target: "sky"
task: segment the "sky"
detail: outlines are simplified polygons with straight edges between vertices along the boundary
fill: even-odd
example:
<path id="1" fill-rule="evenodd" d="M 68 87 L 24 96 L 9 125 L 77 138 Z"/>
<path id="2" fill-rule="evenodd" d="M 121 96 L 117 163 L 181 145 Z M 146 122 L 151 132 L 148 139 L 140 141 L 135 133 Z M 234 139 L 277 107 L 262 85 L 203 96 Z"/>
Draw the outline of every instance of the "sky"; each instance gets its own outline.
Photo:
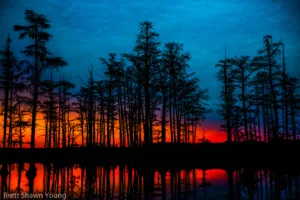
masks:
<path id="1" fill-rule="evenodd" d="M 26 41 L 18 41 L 18 33 L 14 33 L 12 26 L 25 24 L 24 17 L 24 9 L 31 9 L 46 16 L 51 22 L 52 27 L 49 31 L 54 37 L 48 45 L 50 52 L 57 56 L 62 56 L 70 65 L 60 71 L 69 80 L 80 86 L 81 82 L 79 76 L 84 78 L 88 71 L 88 66 L 93 64 L 95 73 L 100 74 L 104 71 L 98 57 L 108 58 L 108 53 L 130 53 L 134 46 L 140 22 L 147 20 L 153 22 L 155 31 L 160 34 L 159 41 L 163 43 L 175 41 L 184 44 L 184 49 L 192 54 L 190 71 L 195 73 L 201 80 L 200 84 L 202 88 L 208 88 L 210 98 L 209 105 L 215 112 L 218 108 L 221 85 L 215 78 L 217 70 L 215 65 L 219 60 L 224 58 L 224 50 L 226 45 L 227 57 L 244 55 L 255 56 L 258 50 L 262 48 L 262 37 L 267 34 L 272 35 L 275 41 L 282 40 L 285 44 L 286 63 L 288 72 L 295 75 L 299 74 L 300 48 L 300 0 L 181 0 L 84 0 L 43 0 L 0 0 L 0 47 L 2 47 L 9 32 L 13 41 L 12 46 L 14 51 L 19 58 Z M 216 126 L 216 123 L 220 123 L 220 116 L 214 112 L 208 116 L 207 126 Z M 219 124 L 215 129 L 219 129 Z"/>

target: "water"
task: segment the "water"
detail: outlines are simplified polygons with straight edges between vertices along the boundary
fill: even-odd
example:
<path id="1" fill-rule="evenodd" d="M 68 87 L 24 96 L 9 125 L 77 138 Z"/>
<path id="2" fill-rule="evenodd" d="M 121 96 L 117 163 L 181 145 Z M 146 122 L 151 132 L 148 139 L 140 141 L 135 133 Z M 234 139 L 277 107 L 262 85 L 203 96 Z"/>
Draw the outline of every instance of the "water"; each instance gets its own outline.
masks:
<path id="1" fill-rule="evenodd" d="M 185 169 L 174 171 L 164 170 L 140 169 L 129 166 L 108 166 L 82 166 L 78 165 L 62 166 L 56 166 L 52 164 L 44 164 L 34 163 L 37 169 L 36 174 L 31 175 L 27 172 L 29 168 L 29 163 L 13 164 L 6 165 L 9 173 L 2 173 L 0 180 L 1 188 L 1 198 L 5 195 L 41 195 L 32 197 L 47 199 L 51 193 L 53 197 L 71 199 L 134 199 L 200 199 L 211 200 L 234 199 L 280 199 L 299 199 L 299 173 L 282 173 L 265 170 L 239 169 L 235 171 L 231 170 L 213 169 L 206 170 L 200 169 Z M 5 168 L 3 163 L 0 168 Z"/>

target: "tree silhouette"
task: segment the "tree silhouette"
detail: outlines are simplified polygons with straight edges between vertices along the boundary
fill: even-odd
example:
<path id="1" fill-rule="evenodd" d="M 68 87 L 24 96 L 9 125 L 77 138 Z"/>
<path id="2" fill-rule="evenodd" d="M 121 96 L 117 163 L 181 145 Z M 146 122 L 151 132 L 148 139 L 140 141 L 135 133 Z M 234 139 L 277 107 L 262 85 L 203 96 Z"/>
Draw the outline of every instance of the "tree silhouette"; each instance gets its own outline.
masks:
<path id="1" fill-rule="evenodd" d="M 11 61 L 12 51 L 11 53 L 10 46 L 11 40 L 9 36 L 8 35 L 8 39 L 6 41 L 5 51 L 1 51 L 1 70 L 3 75 L 1 77 L 1 87 L 4 87 L 4 116 L 3 135 L 3 148 L 6 148 L 7 130 L 8 114 L 9 104 L 8 106 L 9 100 L 10 85 L 11 81 L 10 80 L 12 76 L 11 75 L 12 62 Z"/>
<path id="2" fill-rule="evenodd" d="M 293 94 L 289 95 L 287 91 L 291 88 L 289 76 L 286 71 L 284 52 L 284 44 L 281 42 L 276 43 L 272 42 L 272 36 L 268 35 L 264 37 L 264 48 L 258 52 L 259 55 L 252 58 L 245 56 L 235 57 L 228 59 L 222 60 L 215 66 L 220 67 L 216 78 L 223 83 L 221 97 L 223 103 L 219 106 L 223 108 L 217 112 L 226 120 L 226 124 L 222 126 L 227 133 L 228 142 L 231 140 L 231 134 L 234 134 L 234 140 L 237 141 L 244 137 L 248 140 L 261 140 L 261 124 L 263 131 L 263 140 L 267 141 L 279 139 L 279 133 L 284 133 L 285 138 L 289 140 L 289 127 L 294 125 L 288 121 L 292 119 L 290 109 L 297 110 L 297 101 L 293 101 L 296 106 L 292 106 L 288 102 L 291 96 L 297 99 L 297 87 L 295 85 Z M 282 58 L 282 65 L 277 61 Z M 281 119 L 282 123 L 279 123 Z M 281 46 L 283 47 L 281 51 Z"/>
<path id="3" fill-rule="evenodd" d="M 0 62 L 1 72 L 2 72 L 0 78 L 0 85 L 4 90 L 4 113 L 3 134 L 3 148 L 7 148 L 7 139 L 9 140 L 8 142 L 8 146 L 11 141 L 12 133 L 12 111 L 13 107 L 12 103 L 13 99 L 12 100 L 13 92 L 13 87 L 14 83 L 16 80 L 15 76 L 17 72 L 16 70 L 17 62 L 16 64 L 16 59 L 13 54 L 11 50 L 11 39 L 9 35 L 8 36 L 6 40 L 5 47 L 0 53 L 1 58 Z M 9 133 L 7 138 L 7 136 L 8 124 L 9 126 Z"/>
<path id="4" fill-rule="evenodd" d="M 268 80 L 267 82 L 270 89 L 271 95 L 271 106 L 274 112 L 275 117 L 271 116 L 272 128 L 272 132 L 274 140 L 278 139 L 279 124 L 278 99 L 277 97 L 279 92 L 278 90 L 277 81 L 278 83 L 279 69 L 278 71 L 279 66 L 276 59 L 278 55 L 279 55 L 281 51 L 279 48 L 281 44 L 281 42 L 276 43 L 272 41 L 272 36 L 268 35 L 266 35 L 263 40 L 264 44 L 264 49 L 263 49 L 258 52 L 260 56 L 259 56 L 258 60 L 260 61 L 262 65 L 261 66 L 267 71 L 268 75 Z"/>
<path id="5" fill-rule="evenodd" d="M 107 95 L 106 106 L 107 104 L 106 113 L 106 119 L 107 127 L 106 129 L 107 143 L 108 148 L 111 144 L 111 137 L 112 139 L 113 147 L 115 143 L 115 134 L 114 136 L 115 129 L 115 125 L 116 103 L 116 99 L 114 98 L 116 90 L 118 78 L 118 67 L 119 63 L 116 59 L 116 55 L 114 54 L 109 54 L 109 58 L 107 62 L 105 59 L 101 59 L 102 63 L 106 66 L 105 76 L 108 78 L 104 80 L 104 87 Z M 122 136 L 120 131 L 120 133 L 120 139 Z"/>
<path id="6" fill-rule="evenodd" d="M 47 31 L 50 27 L 50 22 L 46 17 L 31 10 L 25 10 L 26 25 L 15 25 L 13 30 L 20 32 L 19 39 L 27 37 L 33 42 L 21 52 L 29 59 L 17 62 L 11 51 L 10 44 L 10 37 L 7 38 L 5 49 L 1 53 L 1 65 L 2 69 L 1 84 L 4 91 L 3 106 L 4 110 L 3 147 L 10 147 L 18 143 L 22 147 L 25 127 L 31 126 L 31 148 L 35 148 L 35 138 L 37 115 L 41 107 L 44 116 L 45 132 L 39 136 L 44 136 L 44 146 L 48 148 L 57 147 L 64 147 L 76 145 L 76 138 L 81 138 L 82 146 L 90 147 L 99 145 L 109 147 L 119 145 L 123 147 L 131 147 L 158 142 L 166 143 L 169 137 L 172 143 L 182 143 L 196 142 L 197 133 L 197 126 L 205 120 L 205 115 L 211 111 L 207 108 L 208 94 L 206 89 L 202 89 L 200 80 L 188 71 L 191 55 L 183 49 L 183 45 L 175 42 L 168 42 L 161 47 L 158 38 L 159 34 L 154 31 L 153 24 L 147 21 L 140 23 L 140 28 L 133 52 L 123 54 L 119 57 L 114 53 L 109 54 L 107 59 L 101 58 L 101 63 L 105 68 L 104 76 L 100 75 L 100 79 L 96 79 L 94 71 L 89 68 L 89 74 L 86 81 L 79 91 L 74 94 L 70 90 L 76 86 L 64 79 L 57 81 L 52 72 L 68 64 L 60 57 L 52 56 L 46 46 L 52 37 Z M 280 133 L 288 140 L 292 135 L 293 141 L 297 139 L 299 108 L 299 83 L 298 78 L 288 75 L 286 68 L 283 42 L 273 42 L 272 36 L 266 35 L 263 39 L 263 47 L 255 57 L 243 56 L 228 58 L 225 50 L 225 58 L 216 64 L 218 68 L 217 79 L 222 82 L 220 110 L 218 112 L 226 122 L 222 127 L 227 132 L 227 141 L 231 142 L 233 137 L 235 141 L 262 140 L 267 141 L 279 139 Z M 31 110 L 30 123 L 24 119 L 29 107 Z M 47 69 L 49 73 L 49 78 L 42 77 Z M 30 96 L 25 94 L 29 91 Z"/>
<path id="7" fill-rule="evenodd" d="M 179 114 L 179 105 L 180 97 L 175 94 L 180 93 L 179 87 L 183 88 L 184 79 L 187 77 L 186 70 L 188 66 L 187 62 L 191 59 L 189 53 L 183 52 L 183 45 L 175 42 L 165 43 L 165 48 L 162 55 L 163 67 L 166 71 L 166 76 L 168 77 L 164 80 L 168 85 L 165 86 L 168 87 L 168 91 L 162 91 L 167 93 L 162 95 L 169 99 L 165 99 L 165 106 L 168 105 L 169 117 L 169 123 L 171 139 L 171 142 L 176 142 L 174 141 L 180 142 L 180 122 L 178 114 Z M 176 131 L 177 133 L 177 141 L 176 138 Z M 176 103 L 178 99 L 178 105 Z M 162 111 L 165 112 L 165 110 Z M 162 108 L 165 109 L 167 108 Z"/>
<path id="8" fill-rule="evenodd" d="M 156 73 L 157 66 L 159 62 L 158 56 L 160 51 L 159 51 L 158 47 L 160 43 L 157 40 L 159 35 L 153 30 L 153 26 L 151 22 L 146 21 L 140 23 L 140 32 L 137 37 L 136 44 L 134 50 L 133 55 L 126 55 L 131 60 L 141 76 L 142 82 L 141 86 L 143 87 L 143 98 L 144 96 L 143 104 L 145 105 L 145 109 L 143 113 L 144 140 L 145 144 L 149 144 L 153 142 L 152 141 L 153 112 L 151 112 L 151 103 L 152 105 L 151 98 L 151 92 L 153 88 L 153 74 Z"/>
<path id="9" fill-rule="evenodd" d="M 62 58 L 58 58 L 52 59 L 48 58 L 49 52 L 47 51 L 46 44 L 52 37 L 46 30 L 50 28 L 50 23 L 48 19 L 43 15 L 27 9 L 25 12 L 25 19 L 28 25 L 14 25 L 14 31 L 21 32 L 18 39 L 23 39 L 27 37 L 32 40 L 33 40 L 33 44 L 28 45 L 22 52 L 26 57 L 33 57 L 33 63 L 28 65 L 28 70 L 30 75 L 29 79 L 33 88 L 30 90 L 32 94 L 33 98 L 32 103 L 32 112 L 31 135 L 31 148 L 35 147 L 36 120 L 38 103 L 39 92 L 41 81 L 41 76 L 46 69 L 50 68 L 54 65 L 56 67 L 62 66 L 66 66 L 67 64 Z M 55 64 L 52 63 L 55 62 Z"/>
<path id="10" fill-rule="evenodd" d="M 233 67 L 232 72 L 233 70 L 233 80 L 237 89 L 238 90 L 236 94 L 238 99 L 241 99 L 241 105 L 238 109 L 242 112 L 242 119 L 243 123 L 242 124 L 244 127 L 244 131 L 246 138 L 246 140 L 250 140 L 248 139 L 254 140 L 253 135 L 249 130 L 249 121 L 252 119 L 249 119 L 251 104 L 249 100 L 251 100 L 251 96 L 248 93 L 251 86 L 251 76 L 256 69 L 251 63 L 250 57 L 246 56 L 242 56 L 240 57 L 236 57 L 231 60 Z"/>
<path id="11" fill-rule="evenodd" d="M 292 132 L 293 140 L 296 140 L 297 138 L 297 131 L 296 118 L 299 117 L 300 113 L 299 105 L 300 103 L 300 96 L 298 92 L 297 94 L 297 89 L 298 91 L 300 87 L 299 83 L 299 79 L 296 77 L 289 77 L 287 81 L 287 89 L 286 87 L 287 93 L 287 99 L 289 107 L 287 111 L 287 115 L 288 113 L 291 117 Z"/>
<path id="12" fill-rule="evenodd" d="M 220 60 L 216 66 L 220 68 L 217 75 L 217 79 L 222 82 L 223 86 L 221 94 L 221 98 L 223 102 L 220 106 L 221 106 L 222 109 L 217 112 L 226 120 L 226 125 L 222 125 L 227 134 L 227 141 L 230 142 L 232 141 L 232 118 L 233 114 L 232 114 L 234 106 L 236 100 L 233 93 L 235 89 L 232 78 L 233 78 L 232 65 L 231 60 L 227 59 L 226 54 L 226 48 L 225 51 L 225 58 L 224 60 Z"/>
<path id="13" fill-rule="evenodd" d="M 74 88 L 75 86 L 74 84 L 68 81 L 64 80 L 64 76 L 63 78 L 59 83 L 59 106 L 61 126 L 61 131 L 62 147 L 65 148 L 70 145 L 70 140 L 69 138 L 70 134 L 69 129 L 70 131 L 70 114 L 71 110 L 70 99 L 72 98 L 72 94 L 70 93 L 70 89 Z"/>

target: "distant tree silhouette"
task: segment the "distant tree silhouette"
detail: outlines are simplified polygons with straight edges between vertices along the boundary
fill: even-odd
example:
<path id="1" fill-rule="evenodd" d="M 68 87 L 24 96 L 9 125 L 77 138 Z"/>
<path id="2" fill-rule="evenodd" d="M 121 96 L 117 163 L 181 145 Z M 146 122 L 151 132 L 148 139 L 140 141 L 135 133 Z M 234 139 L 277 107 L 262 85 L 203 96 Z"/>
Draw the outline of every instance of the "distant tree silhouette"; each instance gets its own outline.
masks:
<path id="1" fill-rule="evenodd" d="M 0 51 L 0 69 L 2 73 L 0 77 L 0 86 L 4 91 L 4 98 L 3 102 L 4 106 L 3 141 L 3 148 L 11 147 L 13 142 L 13 130 L 15 127 L 14 117 L 13 117 L 16 112 L 16 106 L 15 102 L 16 96 L 23 88 L 24 84 L 22 84 L 20 79 L 22 74 L 22 70 L 19 63 L 13 53 L 11 49 L 11 39 L 8 34 L 5 45 L 4 50 Z M 7 133 L 8 130 L 8 135 Z"/>
<path id="2" fill-rule="evenodd" d="M 183 53 L 183 45 L 174 42 L 165 44 L 165 49 L 162 56 L 163 62 L 163 67 L 166 68 L 167 77 L 169 77 L 163 81 L 168 81 L 168 92 L 168 101 L 163 103 L 168 103 L 169 118 L 170 128 L 171 142 L 180 142 L 180 122 L 178 114 L 179 114 L 179 109 L 178 104 L 179 106 L 180 97 L 175 94 L 180 93 L 179 88 L 183 86 L 183 77 L 186 76 L 186 70 L 188 66 L 187 63 L 191 56 L 187 53 Z M 177 131 L 177 137 L 175 136 Z"/>
<path id="3" fill-rule="evenodd" d="M 280 132 L 288 141 L 290 130 L 294 130 L 292 139 L 296 139 L 297 125 L 293 126 L 293 122 L 289 123 L 295 113 L 291 114 L 290 110 L 295 110 L 298 114 L 297 104 L 297 79 L 290 78 L 286 71 L 284 52 L 284 44 L 281 42 L 276 43 L 272 41 L 272 36 L 268 35 L 264 37 L 264 46 L 252 60 L 247 56 L 234 57 L 229 59 L 222 60 L 215 66 L 220 67 L 216 78 L 223 83 L 221 97 L 223 103 L 219 106 L 223 108 L 217 112 L 226 120 L 226 124 L 222 126 L 227 133 L 228 142 L 231 140 L 231 135 L 234 134 L 234 140 L 237 141 L 245 137 L 246 140 L 262 140 L 261 130 L 263 132 L 263 141 L 269 141 L 273 139 L 278 140 Z M 278 64 L 280 59 L 282 59 L 282 65 Z M 288 102 L 292 101 L 294 106 Z"/>
<path id="4" fill-rule="evenodd" d="M 74 84 L 70 82 L 65 80 L 64 77 L 63 78 L 59 83 L 59 91 L 59 106 L 61 125 L 61 131 L 62 147 L 65 148 L 68 146 L 69 146 L 70 142 L 69 135 L 70 137 L 70 118 L 71 107 L 70 100 L 72 97 L 72 93 L 70 93 L 70 89 L 74 88 L 75 86 Z"/>
<path id="5" fill-rule="evenodd" d="M 296 92 L 299 91 L 300 86 L 299 83 L 299 78 L 295 77 L 288 77 L 287 82 L 286 90 L 287 103 L 289 106 L 286 114 L 291 116 L 291 124 L 293 141 L 297 139 L 297 127 L 296 120 L 300 115 L 300 107 L 299 109 L 300 101 L 300 94 Z"/>
<path id="6" fill-rule="evenodd" d="M 281 43 L 282 47 L 282 72 L 281 70 L 282 77 L 280 81 L 281 81 L 282 85 L 282 112 L 283 130 L 285 131 L 286 139 L 287 141 L 289 138 L 289 117 L 288 110 L 287 93 L 287 83 L 288 75 L 286 71 L 285 58 L 284 43 Z"/>
<path id="7" fill-rule="evenodd" d="M 249 130 L 249 121 L 252 119 L 249 119 L 251 104 L 250 102 L 251 98 L 249 94 L 250 90 L 249 89 L 251 86 L 251 76 L 255 70 L 255 69 L 251 63 L 250 57 L 246 56 L 242 56 L 240 57 L 236 57 L 231 60 L 233 67 L 232 72 L 233 70 L 233 80 L 234 84 L 237 88 L 238 91 L 236 92 L 237 98 L 241 100 L 241 106 L 238 106 L 237 110 L 238 109 L 241 111 L 242 115 L 242 124 L 244 127 L 244 131 L 246 138 L 246 140 L 254 140 L 253 135 Z"/>
<path id="8" fill-rule="evenodd" d="M 267 81 L 269 89 L 270 87 L 271 97 L 271 103 L 273 111 L 275 116 L 271 116 L 273 138 L 278 140 L 279 122 L 279 113 L 278 109 L 279 107 L 278 103 L 278 99 L 277 97 L 279 93 L 278 88 L 278 83 L 279 69 L 278 71 L 279 66 L 277 62 L 278 55 L 279 55 L 281 51 L 280 48 L 281 42 L 276 43 L 272 41 L 272 36 L 268 35 L 266 35 L 263 40 L 264 44 L 264 48 L 258 52 L 259 54 L 259 58 L 257 59 L 261 62 L 263 69 L 264 67 L 268 74 Z"/>
<path id="9" fill-rule="evenodd" d="M 134 49 L 130 54 L 122 54 L 119 60 L 116 54 L 109 54 L 108 60 L 101 58 L 101 62 L 105 67 L 104 76 L 98 81 L 94 76 L 94 72 L 90 69 L 87 79 L 80 91 L 72 94 L 71 90 L 75 86 L 63 78 L 56 80 L 52 72 L 68 64 L 60 57 L 54 57 L 48 50 L 46 46 L 52 37 L 47 31 L 50 27 L 50 21 L 43 15 L 30 10 L 25 10 L 26 25 L 15 25 L 13 30 L 20 32 L 19 39 L 27 37 L 33 42 L 21 52 L 27 57 L 33 60 L 25 60 L 19 63 L 23 72 L 21 84 L 19 82 L 12 85 L 2 83 L 8 91 L 7 103 L 5 107 L 5 127 L 4 140 L 10 139 L 9 145 L 18 141 L 21 147 L 24 134 L 24 129 L 31 125 L 31 148 L 35 148 L 35 141 L 37 118 L 37 113 L 42 111 L 44 119 L 44 131 L 39 137 L 44 136 L 44 147 L 51 148 L 72 146 L 76 143 L 75 139 L 81 136 L 82 146 L 91 147 L 95 145 L 116 146 L 118 138 L 121 147 L 130 147 L 157 142 L 166 142 L 169 128 L 171 142 L 181 143 L 196 142 L 196 133 L 197 127 L 205 118 L 205 114 L 211 111 L 207 108 L 208 95 L 207 91 L 199 86 L 200 80 L 194 77 L 194 73 L 187 72 L 191 55 L 183 50 L 183 45 L 175 42 L 166 43 L 161 50 L 158 40 L 158 34 L 154 31 L 152 23 L 147 21 L 140 23 L 140 28 Z M 31 111 L 30 122 L 24 120 L 24 116 Z M 13 131 L 18 129 L 17 140 L 13 140 Z M 49 78 L 43 78 L 44 72 L 49 72 Z M 77 113 L 73 120 L 71 112 Z M 14 88 L 14 92 L 9 92 Z M 30 95 L 26 95 L 28 90 Z"/>
<path id="10" fill-rule="evenodd" d="M 43 84 L 42 88 L 44 100 L 42 106 L 41 106 L 45 115 L 45 119 L 44 117 L 45 123 L 45 148 L 51 148 L 51 141 L 53 137 L 53 143 L 55 146 L 56 141 L 55 140 L 55 134 L 56 132 L 54 122 L 55 124 L 55 118 L 57 118 L 57 105 L 58 101 L 57 98 L 58 94 L 53 90 L 59 86 L 58 83 L 54 82 L 53 80 L 52 69 L 50 75 L 50 80 L 46 80 L 42 82 Z"/>
<path id="11" fill-rule="evenodd" d="M 86 93 L 86 89 L 82 87 L 81 87 L 79 92 L 74 95 L 74 96 L 76 100 L 75 104 L 75 108 L 74 108 L 78 115 L 77 119 L 79 122 L 81 138 L 81 145 L 83 148 L 86 144 L 84 143 L 85 139 L 84 137 L 85 135 L 85 126 L 86 122 L 85 118 L 87 110 L 86 107 L 86 98 L 87 94 Z"/>
<path id="12" fill-rule="evenodd" d="M 95 118 L 94 111 L 94 103 L 95 99 L 94 95 L 96 87 L 93 75 L 93 68 L 92 66 L 89 70 L 89 74 L 88 81 L 86 85 L 87 93 L 87 102 L 88 100 L 87 106 L 88 104 L 87 111 L 87 147 L 91 147 L 93 146 L 95 134 L 94 133 L 95 130 L 94 129 Z"/>
<path id="13" fill-rule="evenodd" d="M 10 94 L 12 94 L 12 76 L 14 64 L 15 64 L 13 58 L 13 54 L 11 50 L 11 45 L 10 47 L 11 39 L 9 35 L 6 41 L 5 48 L 4 50 L 0 52 L 1 56 L 1 70 L 2 74 L 0 78 L 1 78 L 1 88 L 4 88 L 4 101 L 3 99 L 4 107 L 4 114 L 3 133 L 3 148 L 6 148 L 7 138 L 8 115 L 9 113 L 9 102 Z"/>
<path id="14" fill-rule="evenodd" d="M 168 105 L 168 99 L 170 96 L 170 90 L 168 81 L 170 81 L 169 78 L 169 67 L 172 66 L 168 64 L 169 57 L 167 53 L 166 55 L 163 50 L 162 55 L 162 60 L 158 68 L 158 70 L 156 86 L 158 89 L 158 94 L 161 99 L 161 104 L 162 102 L 161 109 L 161 142 L 164 143 L 166 142 L 166 126 L 168 123 L 167 119 Z M 167 45 L 165 45 L 166 50 L 167 52 Z M 172 138 L 173 140 L 173 136 L 171 136 Z"/>
<path id="15" fill-rule="evenodd" d="M 14 31 L 20 32 L 19 39 L 27 37 L 33 40 L 33 44 L 28 45 L 22 53 L 27 57 L 33 57 L 33 64 L 27 65 L 30 75 L 29 79 L 33 87 L 31 91 L 33 96 L 32 107 L 31 140 L 31 148 L 35 147 L 36 118 L 37 112 L 39 92 L 41 81 L 41 76 L 45 70 L 52 67 L 54 60 L 55 62 L 55 67 L 65 66 L 68 64 L 61 58 L 49 59 L 47 56 L 51 54 L 47 51 L 46 44 L 52 37 L 46 30 L 50 28 L 50 23 L 48 19 L 43 15 L 27 9 L 25 12 L 25 19 L 28 24 L 24 26 L 25 25 L 14 25 Z"/>
<path id="16" fill-rule="evenodd" d="M 255 85 L 254 87 L 254 91 L 256 94 L 255 98 L 256 102 L 255 103 L 259 110 L 261 110 L 262 115 L 263 127 L 264 137 L 264 141 L 268 141 L 270 137 L 269 137 L 271 133 L 271 128 L 270 123 L 271 125 L 270 116 L 271 109 L 270 102 L 270 97 L 271 99 L 269 88 L 267 84 L 268 75 L 267 73 L 260 64 L 256 62 L 257 58 L 255 57 L 253 60 L 253 64 L 258 66 L 259 70 L 255 75 L 253 80 Z"/>
<path id="17" fill-rule="evenodd" d="M 143 104 L 145 105 L 145 109 L 143 111 L 143 119 L 144 137 L 144 141 L 146 145 L 152 143 L 153 119 L 153 110 L 151 113 L 151 104 L 154 102 L 151 102 L 151 96 L 156 94 L 152 94 L 153 88 L 153 80 L 154 75 L 157 71 L 157 66 L 158 68 L 159 61 L 158 57 L 160 52 L 159 47 L 158 49 L 160 43 L 157 40 L 159 35 L 153 30 L 153 26 L 151 22 L 146 21 L 140 23 L 140 32 L 137 37 L 136 44 L 134 51 L 131 55 L 125 56 L 131 60 L 138 71 L 138 72 L 141 77 L 142 81 L 141 85 L 143 90 L 143 97 L 145 98 L 140 98 L 140 100 L 143 99 Z"/>
<path id="18" fill-rule="evenodd" d="M 28 100 L 29 99 L 21 94 L 15 93 L 16 102 L 15 105 L 15 113 L 14 117 L 15 119 L 14 124 L 14 128 L 15 128 L 19 129 L 17 131 L 19 135 L 18 136 L 19 148 L 22 148 L 23 143 L 23 139 L 26 135 L 26 129 L 30 127 L 31 126 L 30 121 L 25 119 L 26 116 L 29 116 L 29 110 L 27 104 Z"/>
<path id="19" fill-rule="evenodd" d="M 227 134 L 227 140 L 228 142 L 232 142 L 232 122 L 233 110 L 236 100 L 233 93 L 235 89 L 232 78 L 233 78 L 232 65 L 231 60 L 227 59 L 226 54 L 226 48 L 225 51 L 225 58 L 224 60 L 220 60 L 216 66 L 220 68 L 217 75 L 217 79 L 223 83 L 222 87 L 221 98 L 223 102 L 220 106 L 221 106 L 222 109 L 217 112 L 226 120 L 226 125 L 222 125 Z"/>
<path id="20" fill-rule="evenodd" d="M 104 147 L 106 139 L 105 136 L 105 109 L 104 92 L 103 81 L 97 81 L 96 84 L 97 96 L 98 110 L 97 108 L 99 115 L 99 125 L 98 129 L 99 139 L 99 144 Z M 98 138 L 98 136 L 96 137 Z M 98 141 L 98 139 L 96 140 Z"/>
<path id="21" fill-rule="evenodd" d="M 109 58 L 107 62 L 105 59 L 101 59 L 102 63 L 106 66 L 105 76 L 106 78 L 103 83 L 104 83 L 104 87 L 107 95 L 106 106 L 107 104 L 106 111 L 106 120 L 107 126 L 106 130 L 107 142 L 106 142 L 108 147 L 111 146 L 111 137 L 112 139 L 112 143 L 114 147 L 115 141 L 115 133 L 114 135 L 115 129 L 115 125 L 116 105 L 116 100 L 115 96 L 117 96 L 116 93 L 118 79 L 119 73 L 118 74 L 120 64 L 116 59 L 116 54 L 109 54 Z M 121 135 L 123 131 L 120 131 L 120 138 L 124 137 Z"/>

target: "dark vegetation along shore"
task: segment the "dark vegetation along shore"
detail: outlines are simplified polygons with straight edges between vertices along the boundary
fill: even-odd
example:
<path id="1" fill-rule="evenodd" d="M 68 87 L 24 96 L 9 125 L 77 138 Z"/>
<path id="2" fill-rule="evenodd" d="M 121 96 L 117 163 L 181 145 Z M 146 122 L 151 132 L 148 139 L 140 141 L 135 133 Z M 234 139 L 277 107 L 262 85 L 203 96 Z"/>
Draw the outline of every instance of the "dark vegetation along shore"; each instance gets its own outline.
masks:
<path id="1" fill-rule="evenodd" d="M 0 149 L 0 163 L 33 162 L 48 163 L 52 163 L 64 166 L 78 164 L 83 165 L 120 165 L 120 164 L 154 168 L 179 169 L 192 167 L 209 168 L 236 169 L 241 167 L 264 168 L 279 170 L 300 170 L 299 155 L 300 149 L 300 145 L 299 141 L 283 141 L 279 142 L 272 142 L 268 143 L 256 142 L 230 143 L 196 144 L 173 144 L 169 143 L 163 144 L 155 144 L 145 147 L 126 148 L 126 147 L 121 148 L 117 147 L 71 148 L 60 149 L 60 148 L 47 149 L 43 148 L 29 149 Z"/>
<path id="2" fill-rule="evenodd" d="M 221 127 L 227 134 L 227 144 L 195 144 L 199 139 L 196 134 L 197 128 L 206 119 L 205 115 L 212 111 L 208 106 L 209 99 L 207 90 L 201 87 L 201 81 L 188 71 L 191 55 L 185 51 L 182 44 L 171 42 L 162 45 L 151 22 L 141 22 L 136 44 L 132 52 L 119 55 L 113 53 L 100 60 L 105 69 L 103 76 L 95 76 L 92 65 L 89 69 L 87 80 L 81 80 L 83 84 L 78 91 L 74 90 L 75 85 L 63 78 L 58 79 L 56 70 L 69 64 L 60 57 L 54 57 L 46 48 L 52 37 L 47 31 L 51 26 L 45 16 L 30 10 L 25 10 L 26 25 L 14 25 L 14 31 L 20 32 L 19 39 L 27 38 L 31 43 L 21 52 L 27 59 L 18 59 L 14 56 L 9 35 L 4 49 L 1 53 L 1 87 L 4 95 L 1 99 L 3 107 L 3 127 L 1 131 L 2 149 L 0 149 L 0 162 L 10 162 L 19 160 L 30 161 L 76 162 L 119 161 L 140 163 L 145 160 L 154 160 L 171 165 L 171 160 L 188 159 L 182 163 L 199 163 L 203 160 L 209 160 L 223 166 L 235 163 L 224 159 L 241 160 L 245 163 L 276 165 L 283 161 L 274 160 L 290 160 L 292 166 L 296 165 L 293 161 L 299 152 L 299 117 L 300 111 L 299 78 L 288 74 L 286 68 L 283 41 L 275 42 L 271 35 L 263 36 L 262 47 L 255 57 L 244 56 L 228 58 L 225 51 L 224 59 L 217 62 L 216 66 L 219 70 L 215 77 L 221 82 L 220 108 L 217 112 L 223 117 L 224 123 Z M 42 139 L 44 149 L 36 148 L 36 138 Z M 30 149 L 23 149 L 25 138 L 30 138 Z M 43 120 L 37 120 L 40 115 Z"/>

